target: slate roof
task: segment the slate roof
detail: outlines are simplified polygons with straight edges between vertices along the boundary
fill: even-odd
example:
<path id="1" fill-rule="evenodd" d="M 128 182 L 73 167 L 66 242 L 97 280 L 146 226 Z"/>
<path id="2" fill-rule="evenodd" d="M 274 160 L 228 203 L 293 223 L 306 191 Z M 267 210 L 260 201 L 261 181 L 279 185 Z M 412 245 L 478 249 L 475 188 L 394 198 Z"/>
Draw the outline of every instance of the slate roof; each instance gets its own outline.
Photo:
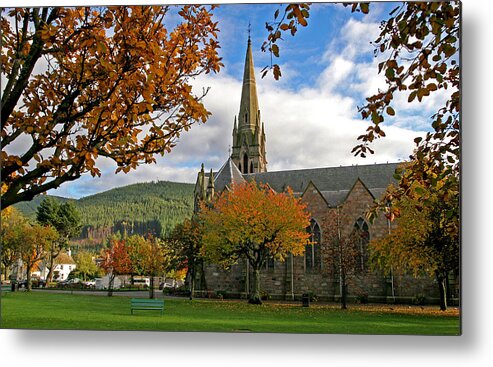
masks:
<path id="1" fill-rule="evenodd" d="M 220 192 L 232 182 L 241 182 L 245 180 L 253 179 L 258 183 L 267 184 L 273 189 L 278 192 L 286 190 L 288 186 L 292 189 L 295 195 L 302 195 L 311 181 L 321 193 L 331 208 L 343 203 L 358 178 L 359 178 L 372 194 L 375 198 L 379 198 L 385 191 L 389 184 L 395 182 L 393 175 L 396 168 L 400 163 L 391 163 L 332 167 L 279 171 L 248 174 L 242 174 L 230 158 L 229 158 L 218 172 L 214 173 L 215 181 L 215 191 Z"/>
<path id="2" fill-rule="evenodd" d="M 231 183 L 239 183 L 245 181 L 242 174 L 230 158 L 228 159 L 218 172 L 214 174 L 214 188 L 216 192 L 221 192 L 226 186 L 230 187 Z"/>
<path id="3" fill-rule="evenodd" d="M 358 178 L 362 181 L 375 198 L 380 198 L 390 183 L 395 182 L 393 175 L 398 163 L 388 163 L 383 164 L 360 165 L 306 169 L 259 173 L 244 175 L 245 178 L 252 178 L 259 183 L 267 184 L 276 191 L 284 191 L 289 185 L 296 195 L 302 195 L 311 181 L 321 193 L 331 208 L 343 203 Z"/>

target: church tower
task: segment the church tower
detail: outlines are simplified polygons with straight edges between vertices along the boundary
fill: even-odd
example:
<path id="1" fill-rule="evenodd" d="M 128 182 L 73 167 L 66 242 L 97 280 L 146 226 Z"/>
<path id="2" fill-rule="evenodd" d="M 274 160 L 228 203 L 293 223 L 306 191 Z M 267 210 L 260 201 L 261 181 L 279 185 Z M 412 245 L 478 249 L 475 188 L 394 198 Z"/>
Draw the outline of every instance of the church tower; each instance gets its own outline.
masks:
<path id="1" fill-rule="evenodd" d="M 261 119 L 257 95 L 254 66 L 251 48 L 251 40 L 249 36 L 248 40 L 244 71 L 242 91 L 239 114 L 234 120 L 233 139 L 231 158 L 242 174 L 265 172 L 267 164 L 265 148 L 265 136 L 264 125 Z"/>

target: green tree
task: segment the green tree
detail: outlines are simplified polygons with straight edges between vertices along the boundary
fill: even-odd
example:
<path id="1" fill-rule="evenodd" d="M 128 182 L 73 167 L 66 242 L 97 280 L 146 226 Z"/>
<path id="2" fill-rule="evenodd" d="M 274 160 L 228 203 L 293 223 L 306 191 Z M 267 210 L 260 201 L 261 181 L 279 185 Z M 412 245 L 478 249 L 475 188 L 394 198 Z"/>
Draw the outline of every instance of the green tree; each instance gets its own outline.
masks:
<path id="1" fill-rule="evenodd" d="M 249 303 L 256 304 L 261 304 L 260 291 L 261 287 L 260 280 L 261 270 L 269 257 L 274 257 L 282 261 L 290 254 L 298 255 L 303 253 L 308 236 L 306 229 L 309 225 L 309 216 L 299 198 L 295 198 L 291 191 L 284 193 L 277 193 L 266 186 L 257 186 L 255 181 L 233 186 L 232 191 L 226 191 L 210 206 L 202 204 L 200 214 L 200 220 L 204 227 L 203 244 L 204 255 L 211 261 L 227 267 L 237 262 L 242 257 L 246 258 L 250 265 L 253 272 L 253 280 L 252 289 L 249 295 Z"/>
<path id="2" fill-rule="evenodd" d="M 101 174 L 95 162 L 100 156 L 112 159 L 117 165 L 117 171 L 127 172 L 141 164 L 155 162 L 155 154 L 168 154 L 176 144 L 179 136 L 190 129 L 194 123 L 205 122 L 209 114 L 201 101 L 207 91 L 197 95 L 193 93 L 190 79 L 203 73 L 218 72 L 222 65 L 218 55 L 217 24 L 211 20 L 213 6 L 185 5 L 178 9 L 164 6 L 58 7 L 1 9 L 2 52 L 0 57 L 1 71 L 7 80 L 3 85 L 1 107 L 1 142 L 2 182 L 7 186 L 1 197 L 1 207 L 6 208 L 14 203 L 31 200 L 34 196 L 60 186 L 64 182 L 76 180 L 87 172 L 94 176 Z M 23 138 L 28 135 L 29 144 L 18 144 Z M 16 152 L 9 147 L 16 145 Z M 19 147 L 26 148 L 17 153 Z M 175 28 L 167 28 L 174 23 Z"/>
<path id="3" fill-rule="evenodd" d="M 88 251 L 80 251 L 74 256 L 74 260 L 76 264 L 76 273 L 80 275 L 83 280 L 88 280 L 86 279 L 95 277 L 99 270 L 99 268 L 95 261 L 95 255 Z"/>
<path id="4" fill-rule="evenodd" d="M 54 267 L 56 264 L 56 259 L 61 252 L 68 247 L 70 239 L 80 234 L 81 226 L 79 213 L 74 205 L 70 200 L 62 204 L 50 197 L 43 200 L 37 209 L 36 216 L 37 221 L 42 225 L 51 225 L 58 233 L 58 240 L 52 243 L 48 249 L 47 262 L 47 267 L 49 270 L 47 277 L 48 282 L 52 281 Z"/>

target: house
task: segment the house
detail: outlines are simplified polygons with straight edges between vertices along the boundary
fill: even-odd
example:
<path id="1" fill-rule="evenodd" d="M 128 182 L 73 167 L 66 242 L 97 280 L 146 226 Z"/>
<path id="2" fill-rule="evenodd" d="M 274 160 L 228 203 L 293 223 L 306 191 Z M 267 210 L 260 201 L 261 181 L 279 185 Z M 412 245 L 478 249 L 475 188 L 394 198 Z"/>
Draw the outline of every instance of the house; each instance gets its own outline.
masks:
<path id="1" fill-rule="evenodd" d="M 71 255 L 71 250 L 69 249 L 66 251 L 62 251 L 55 259 L 53 273 L 53 281 L 62 281 L 66 280 L 71 272 L 76 269 L 76 264 Z M 44 261 L 36 266 L 35 270 L 32 273 L 32 275 L 41 279 L 46 279 L 48 275 L 49 271 L 46 261 Z"/>

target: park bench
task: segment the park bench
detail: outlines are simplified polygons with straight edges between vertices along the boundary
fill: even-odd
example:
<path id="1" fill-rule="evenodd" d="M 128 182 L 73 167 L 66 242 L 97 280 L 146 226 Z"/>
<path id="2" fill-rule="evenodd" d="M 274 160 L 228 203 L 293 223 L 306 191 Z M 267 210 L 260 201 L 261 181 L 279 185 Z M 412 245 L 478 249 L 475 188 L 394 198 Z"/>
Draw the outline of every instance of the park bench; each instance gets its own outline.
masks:
<path id="1" fill-rule="evenodd" d="M 133 311 L 136 310 L 160 310 L 162 316 L 163 313 L 164 307 L 164 300 L 154 299 L 131 299 L 131 313 L 133 316 Z"/>

